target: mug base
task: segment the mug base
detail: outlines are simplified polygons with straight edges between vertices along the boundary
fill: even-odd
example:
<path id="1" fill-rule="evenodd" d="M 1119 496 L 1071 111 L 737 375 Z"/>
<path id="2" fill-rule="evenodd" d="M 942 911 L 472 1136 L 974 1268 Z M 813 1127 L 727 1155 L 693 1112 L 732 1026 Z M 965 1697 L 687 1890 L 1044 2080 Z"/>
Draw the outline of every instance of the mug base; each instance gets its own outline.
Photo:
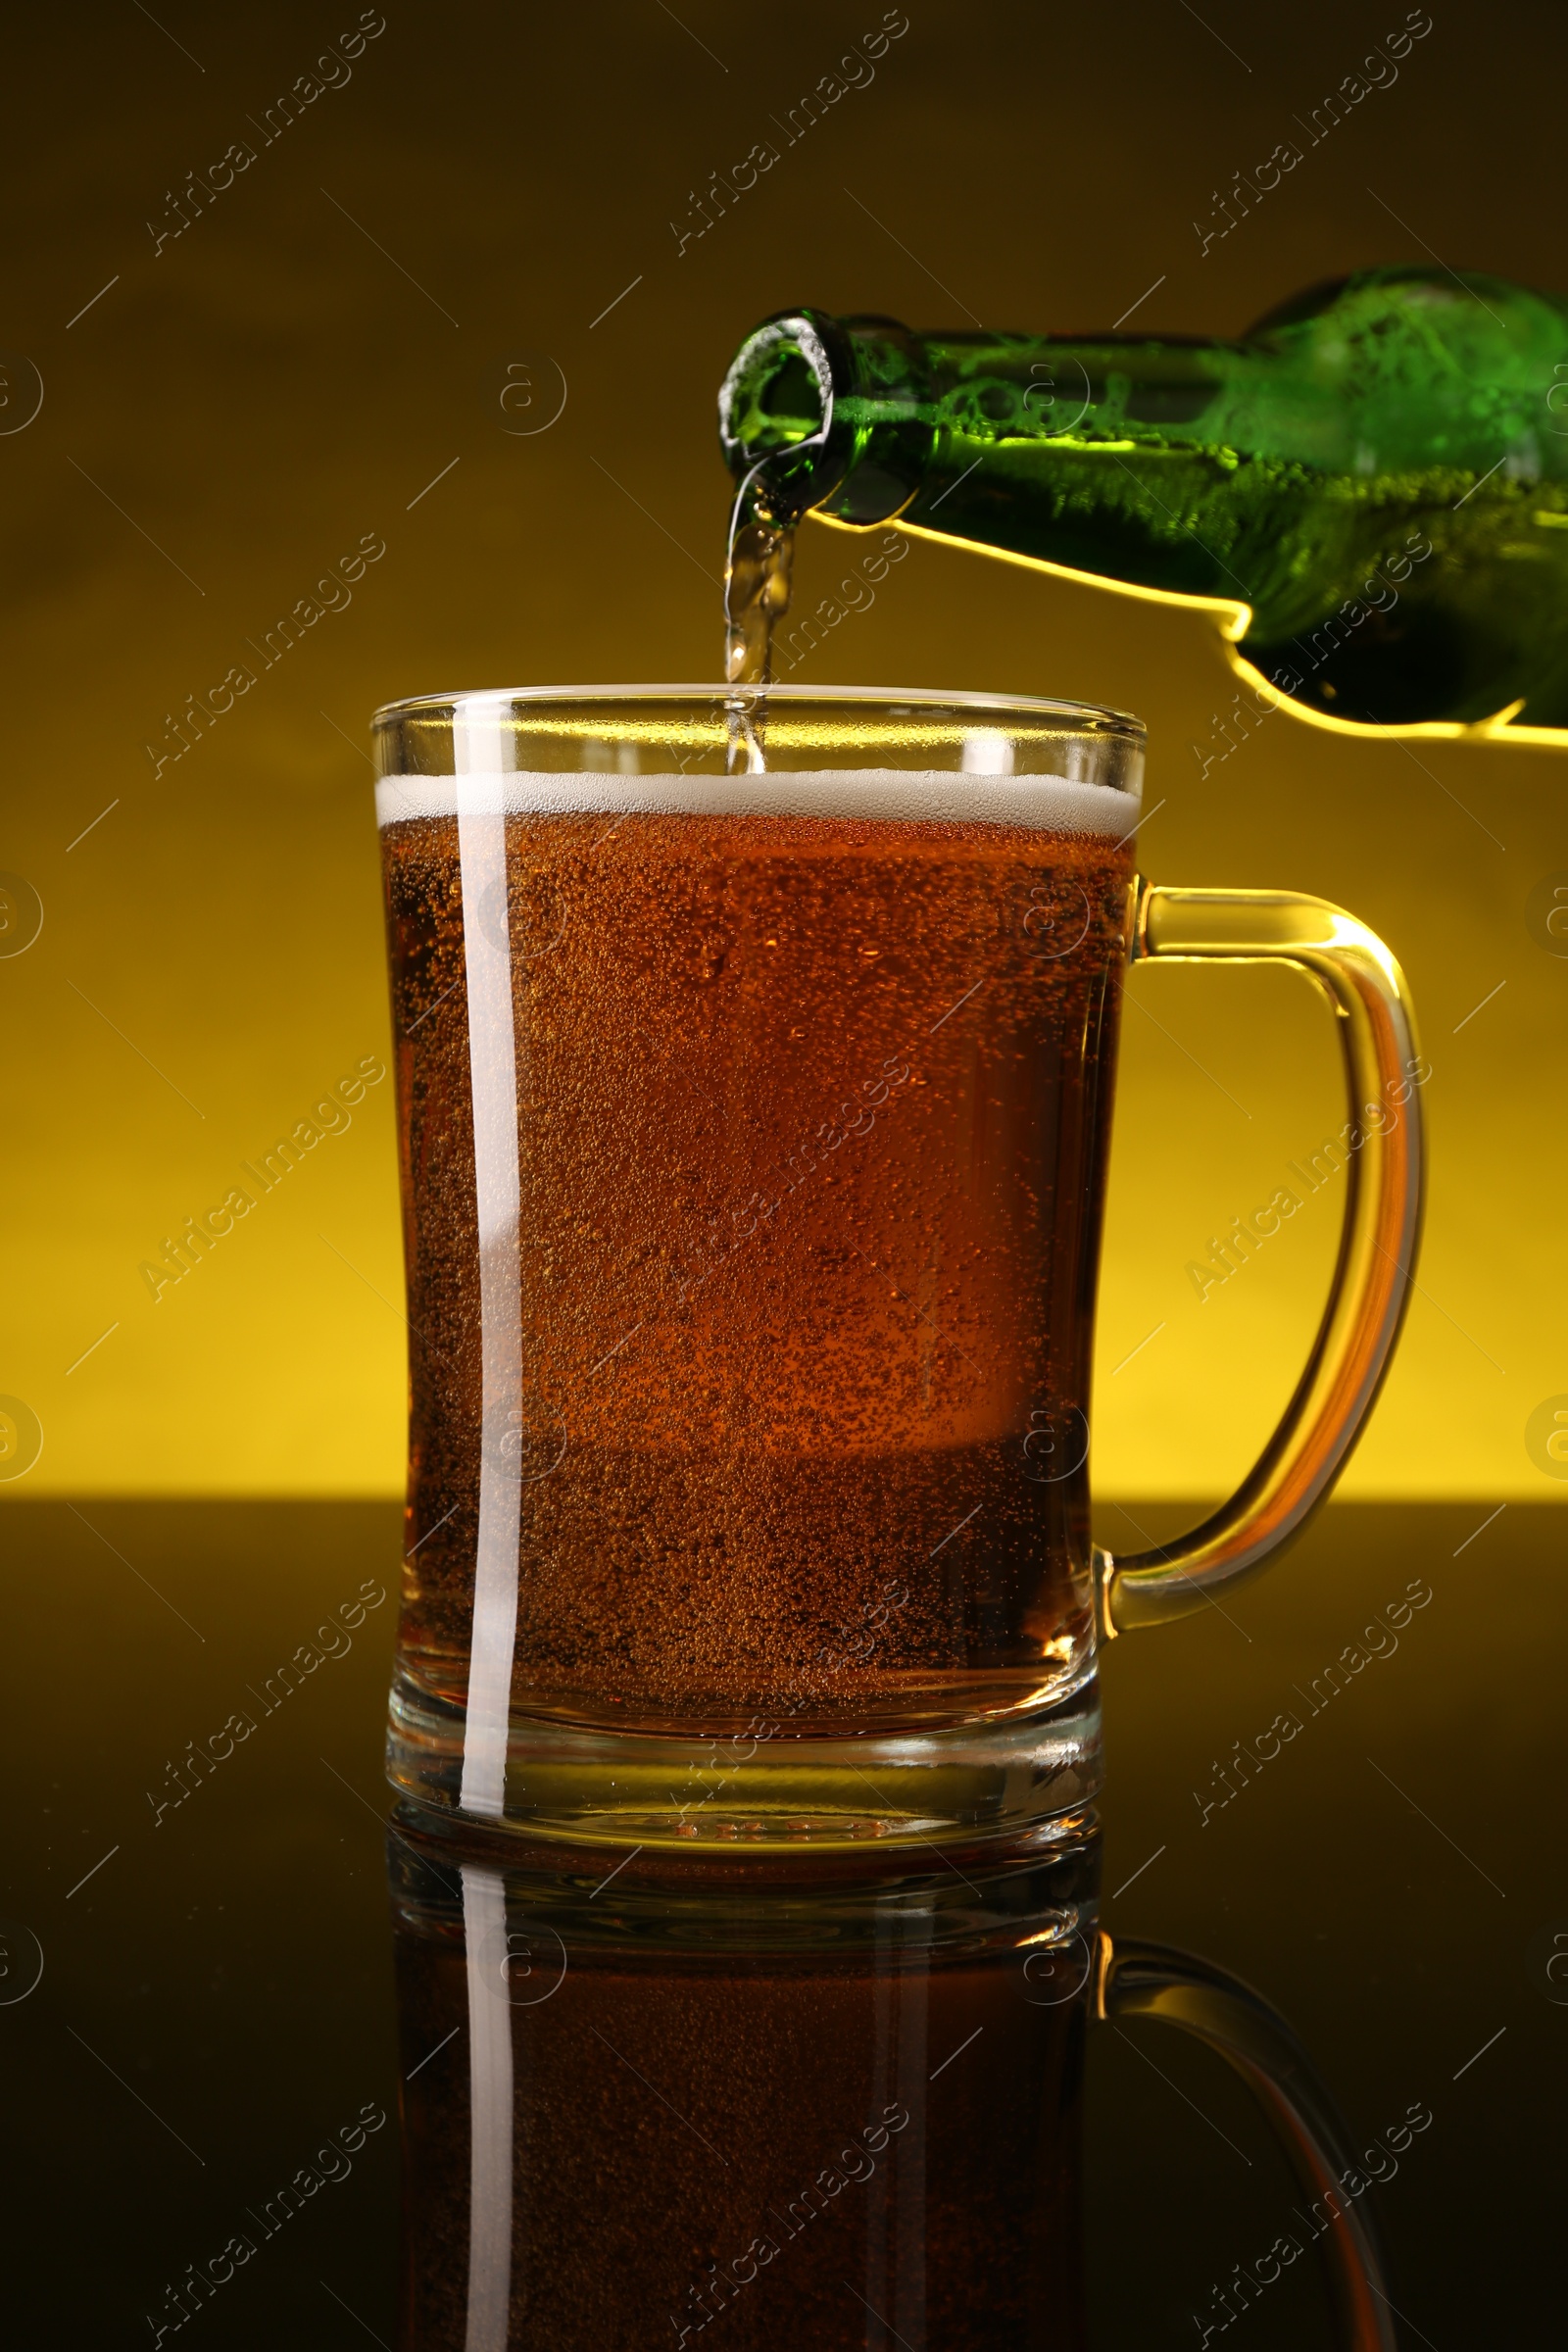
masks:
<path id="1" fill-rule="evenodd" d="M 499 1811 L 479 1814 L 461 1802 L 466 1711 L 425 1691 L 400 1669 L 393 1680 L 387 1752 L 388 1778 L 402 1796 L 457 1825 L 605 1847 L 666 1846 L 691 1851 L 865 1848 L 1016 1837 L 1092 1806 L 1102 1786 L 1101 1715 L 1095 1677 L 1041 1714 L 931 1733 L 759 1741 L 719 1737 L 688 1740 L 592 1731 L 514 1717 L 510 1729 L 504 1793 Z"/>

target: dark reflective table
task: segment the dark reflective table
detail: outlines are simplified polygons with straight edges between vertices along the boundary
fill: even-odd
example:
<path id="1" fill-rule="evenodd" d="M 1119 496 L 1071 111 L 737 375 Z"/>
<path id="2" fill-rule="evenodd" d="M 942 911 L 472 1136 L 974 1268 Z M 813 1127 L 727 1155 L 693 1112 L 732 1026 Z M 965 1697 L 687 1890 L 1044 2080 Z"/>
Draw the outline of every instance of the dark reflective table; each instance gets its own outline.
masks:
<path id="1" fill-rule="evenodd" d="M 1193 1987 L 1241 1980 L 1286 2020 L 1343 2122 L 1344 2208 L 1383 2245 L 1381 2325 L 1403 2346 L 1530 2341 L 1554 2323 L 1568 2023 L 1560 1517 L 1547 1505 L 1333 1508 L 1282 1567 L 1221 1611 L 1113 1645 L 1104 1664 L 1108 1786 L 1100 1822 L 1034 1855 L 928 1855 L 879 1884 L 748 1888 L 697 1871 L 673 1887 L 638 1860 L 451 1845 L 389 1813 L 379 1763 L 401 1522 L 386 1506 L 9 1503 L 3 1525 L 13 1647 L 0 1991 L 13 2341 L 445 2346 L 566 2347 L 1040 2347 L 1340 2343 L 1322 2216 L 1246 2083 L 1199 2039 L 1158 2029 L 1174 1948 Z"/>

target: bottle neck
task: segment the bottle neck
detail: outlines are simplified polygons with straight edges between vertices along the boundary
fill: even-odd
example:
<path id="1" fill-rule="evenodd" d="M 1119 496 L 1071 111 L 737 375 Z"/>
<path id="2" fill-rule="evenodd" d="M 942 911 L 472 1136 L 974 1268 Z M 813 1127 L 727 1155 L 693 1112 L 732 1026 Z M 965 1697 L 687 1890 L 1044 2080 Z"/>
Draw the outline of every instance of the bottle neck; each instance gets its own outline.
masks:
<path id="1" fill-rule="evenodd" d="M 932 514 L 968 472 L 1022 460 L 1037 481 L 1054 444 L 1114 442 L 1125 426 L 1137 426 L 1139 441 L 1194 448 L 1209 437 L 1200 424 L 1252 358 L 1239 347 L 1193 339 L 1059 338 L 989 334 L 921 336 L 880 316 L 840 319 L 804 310 L 768 319 L 741 348 L 720 391 L 720 433 L 725 456 L 741 487 L 744 515 L 787 524 L 813 511 L 859 526 Z"/>

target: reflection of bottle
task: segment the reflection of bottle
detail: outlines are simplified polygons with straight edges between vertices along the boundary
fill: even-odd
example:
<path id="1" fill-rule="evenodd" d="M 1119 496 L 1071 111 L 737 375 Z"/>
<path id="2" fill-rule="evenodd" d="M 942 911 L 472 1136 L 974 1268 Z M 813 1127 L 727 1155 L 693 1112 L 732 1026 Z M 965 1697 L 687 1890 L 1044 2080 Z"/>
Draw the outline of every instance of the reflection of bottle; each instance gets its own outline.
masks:
<path id="1" fill-rule="evenodd" d="M 1478 721 L 1504 713 L 1533 724 L 1568 726 L 1568 303 L 1488 277 L 1401 268 L 1368 270 L 1285 303 L 1236 343 L 1111 334 L 1064 340 L 980 332 L 914 334 L 891 319 L 781 313 L 743 345 L 720 394 L 721 436 L 750 518 L 787 526 L 808 511 L 853 525 L 886 521 L 1141 588 L 1234 603 L 1245 661 L 1300 707 L 1366 722 Z M 787 560 L 771 566 L 773 612 L 787 589 Z"/>
<path id="2" fill-rule="evenodd" d="M 403 2049 L 404 2212 L 400 2342 L 426 2352 L 609 2352 L 612 2348 L 791 2352 L 1083 2352 L 1081 2090 L 1086 2031 L 1094 2019 L 1157 2019 L 1197 2035 L 1248 2079 L 1277 2127 L 1299 2186 L 1290 2243 L 1326 2267 L 1345 2345 L 1394 2352 L 1365 2190 L 1304 2052 L 1259 1997 L 1204 1962 L 1157 1945 L 1112 1942 L 1096 1925 L 1101 1841 L 1088 1813 L 1061 1822 L 1054 1843 L 954 1845 L 942 1856 L 714 1858 L 557 1850 L 510 1867 L 422 1834 L 413 1813 L 389 1840 Z M 1217 2333 L 1267 2287 L 1261 2264 L 1197 2323 Z"/>

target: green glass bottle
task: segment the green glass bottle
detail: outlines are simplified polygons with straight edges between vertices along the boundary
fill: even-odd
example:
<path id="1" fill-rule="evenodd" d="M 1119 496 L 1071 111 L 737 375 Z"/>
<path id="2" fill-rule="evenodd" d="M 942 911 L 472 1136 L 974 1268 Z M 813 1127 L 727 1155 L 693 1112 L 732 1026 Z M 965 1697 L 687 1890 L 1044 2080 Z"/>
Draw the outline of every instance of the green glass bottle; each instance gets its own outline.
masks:
<path id="1" fill-rule="evenodd" d="M 780 313 L 746 340 L 720 393 L 721 444 L 739 483 L 735 584 L 765 617 L 787 599 L 789 530 L 808 511 L 854 525 L 887 522 L 1151 591 L 1233 602 L 1238 656 L 1302 708 L 1354 722 L 1568 725 L 1568 302 L 1479 275 L 1387 267 L 1316 288 L 1273 311 L 1237 342 L 1115 335 L 1057 339 L 987 332 L 915 334 L 889 318 Z"/>

